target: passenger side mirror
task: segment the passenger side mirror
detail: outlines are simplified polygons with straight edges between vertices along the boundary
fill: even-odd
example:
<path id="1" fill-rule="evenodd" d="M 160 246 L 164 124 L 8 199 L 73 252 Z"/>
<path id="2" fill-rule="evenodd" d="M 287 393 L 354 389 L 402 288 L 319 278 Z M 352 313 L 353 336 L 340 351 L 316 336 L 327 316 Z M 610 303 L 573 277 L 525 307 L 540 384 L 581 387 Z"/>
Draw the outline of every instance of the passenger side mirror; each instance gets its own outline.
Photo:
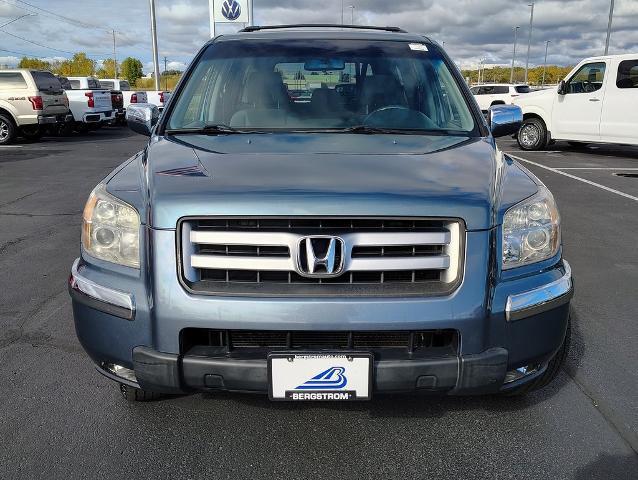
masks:
<path id="1" fill-rule="evenodd" d="M 496 105 L 489 108 L 487 117 L 489 126 L 493 137 L 501 137 L 513 134 L 517 132 L 522 124 L 523 118 L 522 110 L 519 106 L 513 105 Z"/>
<path id="2" fill-rule="evenodd" d="M 559 95 L 565 95 L 567 90 L 566 83 L 564 80 L 561 80 L 558 85 L 558 87 L 557 91 Z"/>
<path id="3" fill-rule="evenodd" d="M 154 127 L 157 123 L 159 118 L 159 110 L 157 106 L 152 104 L 132 104 L 127 107 L 126 114 L 126 118 L 129 128 L 135 132 L 146 136 L 150 136 Z"/>

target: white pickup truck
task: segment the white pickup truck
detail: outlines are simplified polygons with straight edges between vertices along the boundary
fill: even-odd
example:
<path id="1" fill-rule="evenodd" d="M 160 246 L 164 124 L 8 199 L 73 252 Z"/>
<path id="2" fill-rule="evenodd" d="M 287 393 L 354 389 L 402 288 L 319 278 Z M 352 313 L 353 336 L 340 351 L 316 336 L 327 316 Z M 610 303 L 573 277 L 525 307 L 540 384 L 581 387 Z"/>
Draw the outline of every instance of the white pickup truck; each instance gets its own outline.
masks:
<path id="1" fill-rule="evenodd" d="M 157 106 L 160 112 L 162 111 L 165 105 L 170 97 L 170 92 L 166 91 L 147 91 L 148 103 L 153 104 Z"/>
<path id="2" fill-rule="evenodd" d="M 612 143 L 638 145 L 638 53 L 620 55 L 593 57 L 583 60 L 559 83 L 558 88 L 533 92 L 514 99 L 513 103 L 521 107 L 524 115 L 524 121 L 517 135 L 519 146 L 525 150 L 541 150 L 549 143 L 556 140 L 565 140 L 573 144 L 592 143 Z"/>
<path id="3" fill-rule="evenodd" d="M 83 131 L 98 127 L 106 123 L 111 123 L 115 118 L 115 111 L 112 104 L 111 95 L 110 91 L 101 87 L 97 79 L 93 77 L 67 77 L 68 83 L 61 76 L 60 78 L 69 100 L 69 107 L 74 118 L 76 130 Z"/>
<path id="4" fill-rule="evenodd" d="M 130 84 L 127 80 L 119 79 L 99 79 L 99 82 L 102 88 L 119 91 L 122 93 L 124 104 L 124 110 L 132 103 L 147 103 L 148 101 L 147 93 L 143 91 L 136 91 L 132 90 Z"/>

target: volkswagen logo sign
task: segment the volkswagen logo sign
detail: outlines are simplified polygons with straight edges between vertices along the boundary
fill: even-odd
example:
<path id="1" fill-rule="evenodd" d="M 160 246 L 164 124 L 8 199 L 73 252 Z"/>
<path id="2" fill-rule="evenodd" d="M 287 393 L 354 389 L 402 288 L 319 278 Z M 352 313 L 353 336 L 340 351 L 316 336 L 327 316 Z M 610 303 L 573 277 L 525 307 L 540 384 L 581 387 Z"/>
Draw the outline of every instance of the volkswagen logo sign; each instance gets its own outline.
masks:
<path id="1" fill-rule="evenodd" d="M 341 238 L 333 236 L 308 236 L 300 238 L 297 253 L 297 269 L 299 274 L 306 277 L 326 278 L 339 276 L 343 272 L 344 264 L 344 257 L 345 251 L 344 242 Z"/>
<path id="2" fill-rule="evenodd" d="M 227 20 L 232 21 L 237 20 L 241 14 L 241 7 L 239 3 L 235 0 L 224 0 L 222 6 L 221 13 Z"/>

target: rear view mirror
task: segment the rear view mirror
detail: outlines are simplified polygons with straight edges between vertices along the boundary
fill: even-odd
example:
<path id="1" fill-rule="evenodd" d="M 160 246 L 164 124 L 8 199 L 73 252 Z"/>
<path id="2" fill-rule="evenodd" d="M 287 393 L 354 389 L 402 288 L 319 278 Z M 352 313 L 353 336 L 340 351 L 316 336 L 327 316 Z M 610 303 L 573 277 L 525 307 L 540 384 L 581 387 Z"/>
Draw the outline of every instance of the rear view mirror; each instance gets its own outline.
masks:
<path id="1" fill-rule="evenodd" d="M 490 107 L 488 111 L 488 123 L 493 137 L 501 137 L 514 134 L 518 131 L 522 123 L 523 119 L 522 109 L 518 106 L 514 105 L 496 105 Z"/>
<path id="2" fill-rule="evenodd" d="M 323 59 L 312 59 L 305 62 L 304 66 L 304 70 L 309 71 L 320 71 L 345 70 L 345 62 L 343 59 L 325 58 Z"/>
<path id="3" fill-rule="evenodd" d="M 150 136 L 154 127 L 157 123 L 159 118 L 159 110 L 157 106 L 152 104 L 130 104 L 126 110 L 126 118 L 129 128 L 135 132 L 146 136 Z"/>

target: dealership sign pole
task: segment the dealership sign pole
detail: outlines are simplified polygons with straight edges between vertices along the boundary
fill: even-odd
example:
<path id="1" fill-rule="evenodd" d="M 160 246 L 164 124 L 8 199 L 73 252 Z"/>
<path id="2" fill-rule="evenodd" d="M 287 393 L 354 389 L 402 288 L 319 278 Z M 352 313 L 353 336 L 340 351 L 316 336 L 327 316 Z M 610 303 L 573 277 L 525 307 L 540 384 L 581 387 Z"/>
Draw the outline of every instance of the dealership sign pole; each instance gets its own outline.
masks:
<path id="1" fill-rule="evenodd" d="M 237 23 L 247 25 L 253 25 L 253 17 L 252 13 L 253 9 L 252 0 L 209 0 L 210 24 L 210 30 L 211 38 L 215 38 L 215 23 Z"/>

